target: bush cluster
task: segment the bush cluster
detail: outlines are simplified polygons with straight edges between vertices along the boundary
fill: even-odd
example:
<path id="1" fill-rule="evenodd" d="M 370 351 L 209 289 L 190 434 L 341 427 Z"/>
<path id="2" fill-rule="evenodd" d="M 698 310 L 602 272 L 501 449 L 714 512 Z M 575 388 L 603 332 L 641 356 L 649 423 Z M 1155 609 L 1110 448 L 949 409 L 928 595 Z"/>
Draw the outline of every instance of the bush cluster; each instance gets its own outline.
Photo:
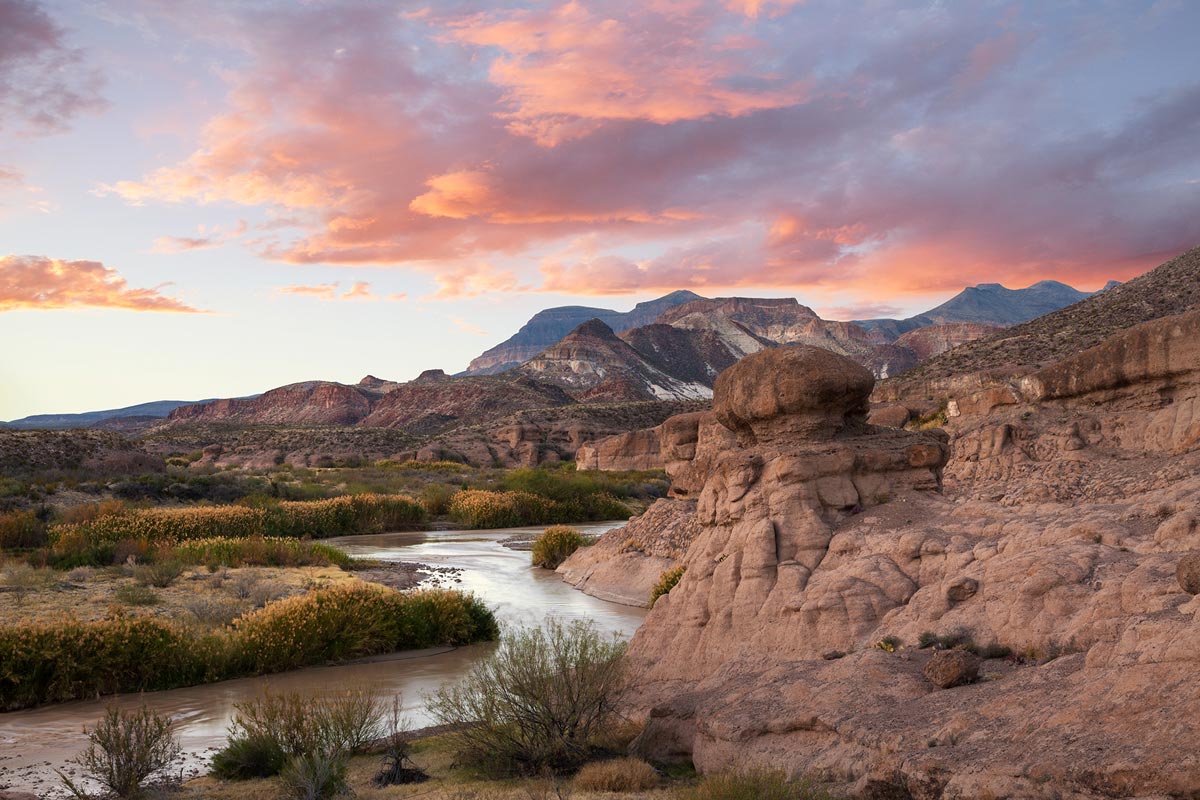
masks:
<path id="1" fill-rule="evenodd" d="M 426 519 L 422 504 L 405 497 L 380 495 L 350 495 L 326 500 L 274 502 L 259 506 L 225 506 L 123 510 L 82 520 L 54 525 L 49 529 L 50 549 L 47 561 L 58 568 L 105 565 L 122 561 L 131 554 L 141 560 L 153 547 L 196 541 L 212 542 L 237 540 L 295 538 L 315 538 L 385 531 L 412 525 Z M 321 554 L 329 563 L 340 563 L 330 548 Z M 270 551 L 259 553 L 266 563 L 270 565 Z M 286 555 L 286 549 L 275 546 L 274 553 Z M 241 544 L 242 551 L 252 553 L 251 545 Z"/>
<path id="2" fill-rule="evenodd" d="M 563 522 L 609 519 L 628 517 L 631 512 L 629 507 L 612 495 L 602 493 L 587 496 L 582 499 L 554 500 L 532 492 L 510 490 L 500 491 L 470 489 L 457 492 L 449 501 L 448 512 L 452 519 L 468 528 L 491 528 L 514 527 Z"/>
<path id="3" fill-rule="evenodd" d="M 796 780 L 779 771 L 759 770 L 748 770 L 737 772 L 716 774 L 707 776 L 683 796 L 685 800 L 831 800 L 832 796 L 824 786 L 805 779 Z"/>
<path id="4" fill-rule="evenodd" d="M 270 673 L 342 659 L 444 644 L 461 644 L 492 639 L 499 635 L 493 614 L 476 597 L 449 590 L 430 590 L 402 593 L 373 584 L 353 583 L 289 598 L 245 615 L 228 628 L 204 634 L 157 618 L 114 618 L 91 622 L 63 620 L 0 627 L 0 711 L 109 694 L 167 689 L 250 675 Z"/>
<path id="5" fill-rule="evenodd" d="M 572 527 L 561 525 L 556 525 L 548 528 L 535 540 L 532 549 L 532 565 L 550 569 L 555 569 L 580 547 L 585 545 L 586 541 L 582 535 Z"/>
<path id="6" fill-rule="evenodd" d="M 182 542 L 168 550 L 171 556 L 185 563 L 210 567 L 274 566 L 279 567 L 334 565 L 348 570 L 353 564 L 353 559 L 342 550 L 324 543 L 292 538 L 251 536 L 238 538 L 230 537 L 216 537 Z"/>

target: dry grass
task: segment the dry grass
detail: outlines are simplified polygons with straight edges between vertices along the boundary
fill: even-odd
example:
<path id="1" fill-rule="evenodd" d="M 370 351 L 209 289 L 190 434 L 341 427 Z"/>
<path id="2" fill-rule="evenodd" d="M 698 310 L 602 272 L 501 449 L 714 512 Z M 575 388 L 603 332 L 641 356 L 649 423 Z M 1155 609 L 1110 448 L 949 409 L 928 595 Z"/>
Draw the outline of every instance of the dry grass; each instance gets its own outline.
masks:
<path id="1" fill-rule="evenodd" d="M 254 581 L 256 588 L 268 573 L 274 594 L 295 595 L 319 585 L 331 586 L 358 581 L 355 576 L 335 567 L 304 567 L 263 570 L 251 568 L 229 569 L 213 574 L 202 568 L 187 569 L 171 586 L 155 590 L 161 601 L 152 607 L 124 608 L 126 616 L 155 616 L 208 626 L 215 622 L 211 618 L 203 619 L 192 610 L 200 604 L 225 607 L 237 606 L 241 614 L 255 607 L 253 592 L 244 598 L 237 597 L 237 586 Z M 0 601 L 0 625 L 50 621 L 67 616 L 82 621 L 94 621 L 108 617 L 119 603 L 115 594 L 123 586 L 132 585 L 137 582 L 125 567 L 114 567 L 67 574 L 50 569 L 33 570 L 39 580 L 30 581 L 35 588 L 27 592 L 21 603 Z"/>
<path id="2" fill-rule="evenodd" d="M 649 763 L 637 758 L 622 758 L 588 764 L 579 770 L 573 784 L 576 790 L 612 793 L 619 792 L 637 792 L 656 788 L 660 782 L 659 775 Z"/>
<path id="3" fill-rule="evenodd" d="M 427 739 L 416 743 L 412 760 L 432 777 L 426 783 L 376 787 L 371 781 L 381 765 L 378 756 L 360 756 L 351 759 L 347 781 L 358 800 L 480 800 L 556 800 L 561 792 L 562 799 L 579 800 L 675 800 L 679 795 L 679 786 L 647 790 L 604 792 L 574 788 L 570 779 L 559 781 L 527 780 L 481 780 L 455 767 L 453 751 L 440 739 Z M 279 781 L 273 778 L 228 782 L 209 777 L 187 782 L 177 796 L 181 800 L 279 800 L 281 789 Z"/>

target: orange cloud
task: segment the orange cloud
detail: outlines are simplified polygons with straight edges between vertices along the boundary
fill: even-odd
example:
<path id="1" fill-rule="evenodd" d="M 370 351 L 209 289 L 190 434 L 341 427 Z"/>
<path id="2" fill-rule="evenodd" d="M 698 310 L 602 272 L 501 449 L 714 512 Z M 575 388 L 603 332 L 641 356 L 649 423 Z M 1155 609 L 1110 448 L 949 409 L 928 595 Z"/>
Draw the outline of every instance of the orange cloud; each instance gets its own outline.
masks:
<path id="1" fill-rule="evenodd" d="M 204 313 L 177 299 L 160 294 L 159 289 L 169 284 L 147 289 L 129 288 L 125 279 L 115 270 L 93 261 L 66 261 L 39 256 L 0 256 L 0 312 L 24 309 L 58 309 L 82 307 L 114 308 L 141 311 Z"/>
<path id="2" fill-rule="evenodd" d="M 490 65 L 489 80 L 504 89 L 504 98 L 511 110 L 502 114 L 510 131 L 549 147 L 588 135 L 606 121 L 641 120 L 664 124 L 713 116 L 737 117 L 802 103 L 809 90 L 805 81 L 782 79 L 754 62 L 755 48 L 725 48 L 712 31 L 716 18 L 709 10 L 670 4 L 632 5 L 608 14 L 597 13 L 589 5 L 573 0 L 547 10 L 482 13 L 451 23 L 450 36 L 455 40 L 504 52 Z M 766 2 L 735 3 L 741 12 L 755 17 Z"/>
<path id="3" fill-rule="evenodd" d="M 369 282 L 360 281 L 354 283 L 351 288 L 343 292 L 339 293 L 340 282 L 335 282 L 313 285 L 293 285 L 277 288 L 276 293 L 311 297 L 324 301 L 373 301 L 382 299 L 374 293 Z M 398 301 L 406 299 L 406 293 L 389 294 L 386 299 L 390 301 Z"/>
<path id="4" fill-rule="evenodd" d="M 806 0 L 725 0 L 724 5 L 731 10 L 741 13 L 751 18 L 757 17 L 764 12 L 772 16 L 780 15 L 794 6 L 803 4 Z"/>

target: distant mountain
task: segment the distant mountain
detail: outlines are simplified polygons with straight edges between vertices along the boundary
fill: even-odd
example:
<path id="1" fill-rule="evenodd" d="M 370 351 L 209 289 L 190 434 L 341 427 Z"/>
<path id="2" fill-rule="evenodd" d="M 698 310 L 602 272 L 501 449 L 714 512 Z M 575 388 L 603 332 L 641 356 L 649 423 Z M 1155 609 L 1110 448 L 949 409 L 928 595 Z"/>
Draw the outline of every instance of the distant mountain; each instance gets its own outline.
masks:
<path id="1" fill-rule="evenodd" d="M 57 429 L 88 428 L 105 421 L 124 417 L 155 418 L 164 418 L 175 409 L 189 404 L 209 402 L 208 400 L 192 401 L 164 400 L 148 402 L 123 408 L 71 414 L 46 414 L 30 416 L 0 424 L 8 428 L 28 430 L 37 429 Z"/>
<path id="2" fill-rule="evenodd" d="M 1002 381 L 1057 361 L 1098 344 L 1115 333 L 1143 322 L 1184 312 L 1200 305 L 1200 247 L 1197 247 L 1124 284 L 1115 285 L 1111 282 L 1105 289 L 1065 308 L 964 344 L 929 360 L 880 388 L 880 397 L 894 398 L 940 391 L 939 386 L 959 375 L 993 373 Z"/>
<path id="3" fill-rule="evenodd" d="M 598 319 L 616 333 L 652 323 L 664 312 L 671 308 L 701 298 L 693 292 L 682 290 L 673 292 L 657 299 L 637 304 L 630 312 L 620 312 L 609 309 L 578 306 L 554 307 L 538 312 L 510 338 L 473 359 L 463 375 L 494 374 L 518 366 L 557 342 L 580 325 L 592 319 Z"/>
<path id="4" fill-rule="evenodd" d="M 1023 289 L 1009 289 L 997 283 L 982 284 L 966 288 L 946 302 L 921 314 L 903 320 L 889 319 L 859 320 L 857 324 L 893 342 L 908 331 L 933 325 L 964 323 L 1004 327 L 1022 323 L 1069 306 L 1092 295 L 1057 281 L 1044 280 Z M 1111 280 L 1101 291 L 1105 291 L 1120 283 Z"/>

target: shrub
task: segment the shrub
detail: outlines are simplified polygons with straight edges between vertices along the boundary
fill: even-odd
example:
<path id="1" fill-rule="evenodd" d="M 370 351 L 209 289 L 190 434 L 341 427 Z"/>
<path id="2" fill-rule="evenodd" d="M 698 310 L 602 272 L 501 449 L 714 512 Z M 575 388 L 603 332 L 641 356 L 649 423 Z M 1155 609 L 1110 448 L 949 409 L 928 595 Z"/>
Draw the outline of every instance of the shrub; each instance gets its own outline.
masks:
<path id="1" fill-rule="evenodd" d="M 285 796 L 297 800 L 324 800 L 351 793 L 346 779 L 348 764 L 344 754 L 333 752 L 315 752 L 292 757 L 280 774 Z"/>
<path id="2" fill-rule="evenodd" d="M 706 776 L 700 783 L 685 794 L 686 800 L 829 800 L 830 796 L 826 789 L 807 780 L 791 780 L 784 773 L 776 771 L 745 771 Z"/>
<path id="3" fill-rule="evenodd" d="M 461 760 L 494 774 L 533 774 L 570 769 L 586 761 L 615 718 L 615 706 L 625 690 L 624 642 L 603 637 L 590 622 L 563 623 L 551 618 L 542 628 L 523 629 L 505 636 L 498 650 L 474 666 L 459 685 L 440 689 L 429 701 L 429 711 L 438 722 L 455 726 L 453 735 Z"/>
<path id="4" fill-rule="evenodd" d="M 421 501 L 427 513 L 432 516 L 440 516 L 449 513 L 451 501 L 457 490 L 453 487 L 443 483 L 431 483 L 422 488 Z"/>
<path id="5" fill-rule="evenodd" d="M 138 710 L 127 712 L 111 707 L 93 729 L 87 732 L 89 745 L 75 760 L 89 776 L 118 798 L 134 798 L 140 795 L 142 782 L 165 768 L 182 752 L 173 732 L 173 723 L 169 717 L 158 714 L 144 706 Z M 60 776 L 69 790 L 78 797 L 87 797 L 61 771 Z"/>
<path id="6" fill-rule="evenodd" d="M 426 517 L 423 507 L 415 501 L 401 496 L 362 494 L 321 500 L 270 502 L 254 507 L 235 505 L 147 509 L 104 515 L 78 522 L 55 525 L 49 530 L 53 553 L 61 557 L 80 552 L 94 553 L 100 559 L 106 553 L 105 546 L 128 540 L 153 544 L 171 544 L 193 540 L 223 537 L 241 538 L 254 536 L 275 537 L 317 538 L 392 530 L 422 521 Z"/>
<path id="7" fill-rule="evenodd" d="M 7 549 L 30 549 L 44 546 L 47 542 L 47 528 L 34 510 L 22 510 L 8 513 L 0 514 L 0 550 Z"/>
<path id="8" fill-rule="evenodd" d="M 574 780 L 574 786 L 577 790 L 599 792 L 637 792 L 655 788 L 659 783 L 659 775 L 652 766 L 643 760 L 636 758 L 621 758 L 587 764 L 580 769 Z"/>
<path id="9" fill-rule="evenodd" d="M 684 574 L 686 570 L 685 566 L 680 565 L 662 572 L 652 589 L 650 598 L 652 607 L 659 597 L 669 593 L 678 583 Z"/>
<path id="10" fill-rule="evenodd" d="M 155 605 L 162 601 L 160 596 L 149 587 L 137 584 L 123 584 L 116 589 L 115 598 L 120 603 L 133 606 L 144 606 Z"/>
<path id="11" fill-rule="evenodd" d="M 548 528 L 534 542 L 532 550 L 532 565 L 550 569 L 555 569 L 581 546 L 585 545 L 585 540 L 581 533 L 570 527 L 561 525 L 556 525 Z"/>
<path id="12" fill-rule="evenodd" d="M 510 491 L 498 492 L 483 490 L 462 490 L 455 494 L 449 503 L 449 514 L 456 521 L 470 528 L 500 528 L 555 522 L 561 512 L 553 501 L 528 492 Z"/>
<path id="13" fill-rule="evenodd" d="M 209 773 L 224 780 L 239 780 L 270 777 L 278 774 L 286 764 L 288 756 L 274 739 L 263 735 L 231 737 L 223 748 L 213 755 Z"/>
<path id="14" fill-rule="evenodd" d="M 255 674 L 284 671 L 312 664 L 360 657 L 379 653 L 447 644 L 465 644 L 495 637 L 495 620 L 483 604 L 472 596 L 448 590 L 430 590 L 402 593 L 378 585 L 354 582 L 281 600 L 233 622 L 238 655 L 244 673 Z"/>
<path id="15" fill-rule="evenodd" d="M 65 620 L 0 627 L 0 710 L 12 710 L 29 706 L 107 694 L 158 690 L 290 669 L 360 656 L 445 644 L 465 644 L 497 637 L 496 621 L 488 608 L 475 597 L 450 590 L 431 590 L 402 593 L 383 587 L 357 582 L 286 599 L 240 617 L 229 629 L 205 633 L 154 618 L 119 618 L 88 622 Z"/>
<path id="16" fill-rule="evenodd" d="M 182 574 L 184 567 L 180 561 L 173 559 L 157 560 L 149 564 L 141 564 L 134 567 L 133 572 L 135 580 L 143 585 L 164 588 L 170 586 Z"/>
<path id="17" fill-rule="evenodd" d="M 0 583 L 11 590 L 18 605 L 22 605 L 28 594 L 48 587 L 53 583 L 54 575 L 50 570 L 36 569 L 28 564 L 16 562 L 6 566 L 0 576 Z"/>
<path id="18" fill-rule="evenodd" d="M 314 696 L 298 693 L 274 694 L 268 691 L 256 699 L 235 705 L 236 713 L 231 724 L 228 744 L 213 758 L 213 774 L 226 779 L 242 779 L 275 775 L 284 768 L 289 758 L 300 758 L 321 753 L 352 753 L 383 736 L 385 709 L 378 694 L 368 690 L 351 690 L 346 692 Z"/>

